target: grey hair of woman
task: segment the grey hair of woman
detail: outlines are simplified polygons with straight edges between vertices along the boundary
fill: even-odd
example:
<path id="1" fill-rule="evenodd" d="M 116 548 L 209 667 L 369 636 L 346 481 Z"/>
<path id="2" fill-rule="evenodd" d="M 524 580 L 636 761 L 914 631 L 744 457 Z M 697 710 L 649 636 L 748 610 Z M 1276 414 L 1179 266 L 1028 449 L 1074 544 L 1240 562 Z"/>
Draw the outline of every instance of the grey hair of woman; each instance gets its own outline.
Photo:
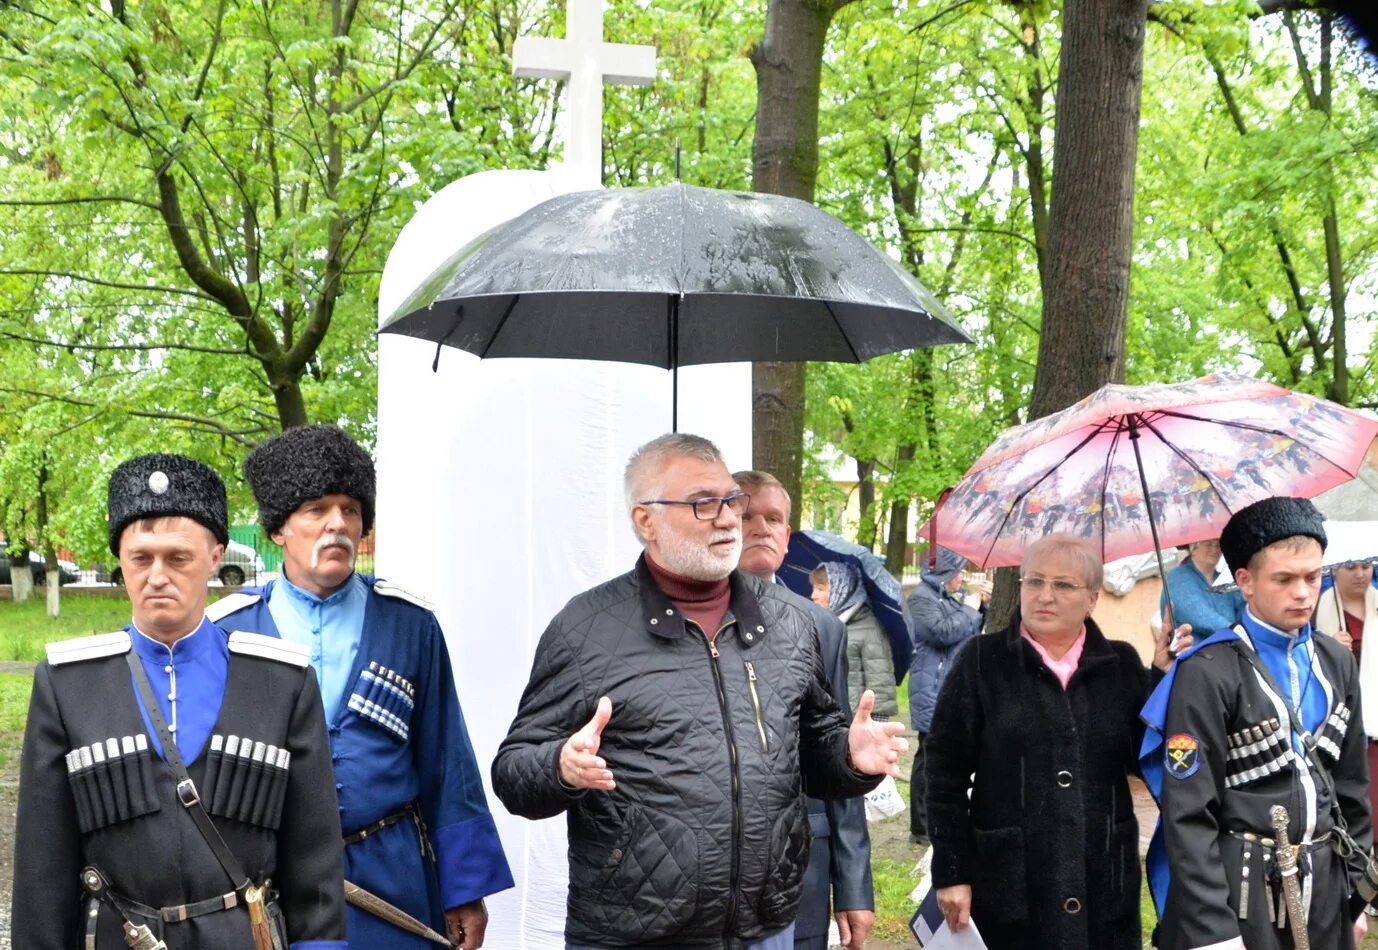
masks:
<path id="1" fill-rule="evenodd" d="M 1086 539 L 1065 533 L 1053 533 L 1036 540 L 1025 549 L 1021 566 L 1021 572 L 1026 570 L 1037 559 L 1048 557 L 1070 561 L 1080 564 L 1088 590 L 1098 591 L 1102 584 L 1104 575 L 1103 562 L 1094 545 Z"/>

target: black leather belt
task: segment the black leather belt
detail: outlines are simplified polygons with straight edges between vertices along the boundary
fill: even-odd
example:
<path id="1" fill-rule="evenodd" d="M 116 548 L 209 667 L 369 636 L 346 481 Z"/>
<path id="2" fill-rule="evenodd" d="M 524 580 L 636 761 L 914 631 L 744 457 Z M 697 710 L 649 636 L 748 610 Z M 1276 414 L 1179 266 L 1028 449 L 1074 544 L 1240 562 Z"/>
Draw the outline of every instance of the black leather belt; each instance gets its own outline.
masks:
<path id="1" fill-rule="evenodd" d="M 373 835 L 408 817 L 415 817 L 415 806 L 410 803 L 395 813 L 391 814 L 368 826 L 344 837 L 344 844 L 348 845 L 360 842 Z"/>
<path id="2" fill-rule="evenodd" d="M 127 914 L 134 914 L 149 919 L 160 919 L 166 923 L 173 923 L 235 908 L 240 905 L 240 894 L 236 891 L 193 903 L 159 908 L 154 908 L 140 903 L 113 892 L 109 892 L 109 897 L 116 906 Z"/>

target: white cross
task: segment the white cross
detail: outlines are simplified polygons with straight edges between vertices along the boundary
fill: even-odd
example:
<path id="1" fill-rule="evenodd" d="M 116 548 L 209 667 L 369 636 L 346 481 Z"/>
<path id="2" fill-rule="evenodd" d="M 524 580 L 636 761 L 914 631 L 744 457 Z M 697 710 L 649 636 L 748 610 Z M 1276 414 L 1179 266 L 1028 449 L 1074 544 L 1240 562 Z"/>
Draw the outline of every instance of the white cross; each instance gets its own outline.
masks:
<path id="1" fill-rule="evenodd" d="M 567 81 L 566 138 L 566 165 L 592 178 L 590 184 L 595 187 L 601 183 L 602 111 L 602 83 L 649 85 L 656 76 L 656 51 L 654 47 L 607 43 L 602 41 L 604 0 L 567 0 L 566 39 L 522 36 L 516 39 L 513 49 L 514 75 L 520 78 L 543 78 Z"/>

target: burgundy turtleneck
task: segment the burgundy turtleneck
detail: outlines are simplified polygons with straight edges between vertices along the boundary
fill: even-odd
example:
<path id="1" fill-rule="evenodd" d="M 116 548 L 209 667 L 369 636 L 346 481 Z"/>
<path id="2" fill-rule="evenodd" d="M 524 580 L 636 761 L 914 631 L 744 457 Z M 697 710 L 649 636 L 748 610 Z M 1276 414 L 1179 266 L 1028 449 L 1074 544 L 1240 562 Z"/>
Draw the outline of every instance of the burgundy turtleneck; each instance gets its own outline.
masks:
<path id="1" fill-rule="evenodd" d="M 714 638 L 727 612 L 730 600 L 730 582 L 728 578 L 715 581 L 702 581 L 672 572 L 658 564 L 648 553 L 646 564 L 656 584 L 677 609 L 701 628 L 710 641 Z"/>

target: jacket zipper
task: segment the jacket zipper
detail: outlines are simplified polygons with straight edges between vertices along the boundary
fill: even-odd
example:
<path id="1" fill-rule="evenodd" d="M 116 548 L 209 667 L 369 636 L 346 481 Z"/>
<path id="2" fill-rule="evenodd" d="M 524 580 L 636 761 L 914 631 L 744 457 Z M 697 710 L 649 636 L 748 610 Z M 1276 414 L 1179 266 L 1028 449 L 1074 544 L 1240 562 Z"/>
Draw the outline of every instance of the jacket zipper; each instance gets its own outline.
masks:
<path id="1" fill-rule="evenodd" d="M 744 661 L 745 668 L 747 673 L 749 690 L 753 706 L 756 724 L 762 752 L 767 754 L 769 750 L 766 732 L 764 728 L 762 710 L 756 686 L 757 677 L 754 671 L 753 664 L 749 661 Z"/>
<path id="2" fill-rule="evenodd" d="M 732 783 L 732 851 L 729 898 L 724 930 L 725 935 L 734 935 L 740 867 L 741 830 L 741 795 L 738 756 L 725 692 L 718 662 L 720 654 L 715 644 L 716 633 L 713 640 L 704 635 L 710 658 L 710 665 L 718 697 L 728 743 L 729 759 Z M 718 634 L 727 629 L 725 625 L 718 630 Z M 694 624 L 701 634 L 703 630 Z"/>

